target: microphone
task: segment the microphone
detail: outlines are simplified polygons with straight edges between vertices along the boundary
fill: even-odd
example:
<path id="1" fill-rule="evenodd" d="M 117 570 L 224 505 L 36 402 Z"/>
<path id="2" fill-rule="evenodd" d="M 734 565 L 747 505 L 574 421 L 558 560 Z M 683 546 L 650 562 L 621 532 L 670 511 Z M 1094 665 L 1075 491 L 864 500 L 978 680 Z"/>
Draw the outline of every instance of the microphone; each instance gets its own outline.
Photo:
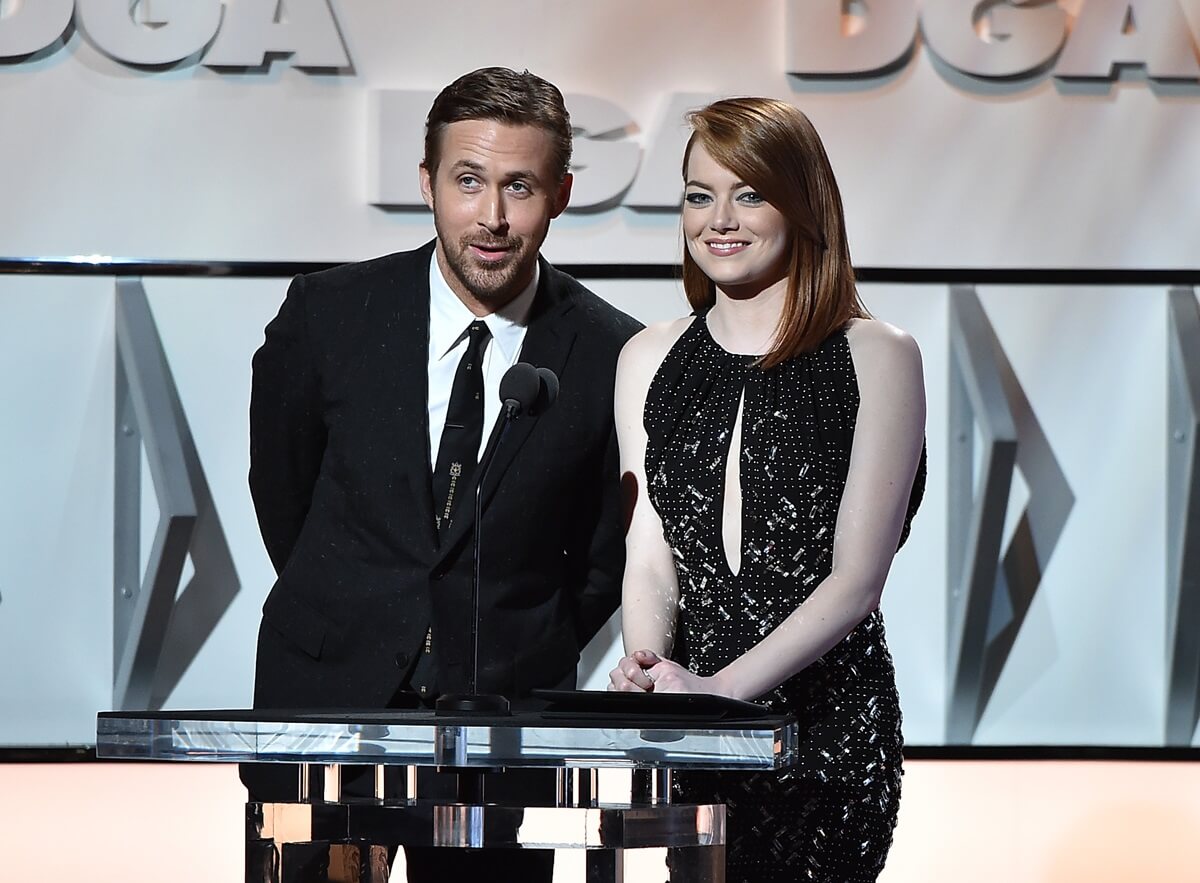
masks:
<path id="1" fill-rule="evenodd" d="M 539 380 L 538 396 L 534 404 L 533 414 L 542 413 L 553 405 L 557 398 L 559 391 L 559 379 L 553 371 L 544 367 L 538 367 L 536 370 Z"/>
<path id="2" fill-rule="evenodd" d="M 503 375 L 499 388 L 499 396 L 504 405 L 505 413 L 511 413 L 511 419 L 528 412 L 536 405 L 539 396 L 542 380 L 540 370 L 528 363 L 518 362 Z"/>
<path id="3" fill-rule="evenodd" d="M 479 609 L 481 534 L 482 487 L 502 439 L 513 422 L 521 416 L 536 416 L 546 411 L 556 401 L 560 383 L 553 371 L 519 361 L 508 369 L 501 379 L 499 394 L 503 407 L 489 438 L 476 470 L 473 534 L 472 611 L 471 632 L 472 660 L 467 694 L 446 694 L 436 701 L 436 711 L 440 714 L 482 714 L 505 715 L 510 713 L 508 699 L 499 695 L 477 693 L 479 653 Z"/>

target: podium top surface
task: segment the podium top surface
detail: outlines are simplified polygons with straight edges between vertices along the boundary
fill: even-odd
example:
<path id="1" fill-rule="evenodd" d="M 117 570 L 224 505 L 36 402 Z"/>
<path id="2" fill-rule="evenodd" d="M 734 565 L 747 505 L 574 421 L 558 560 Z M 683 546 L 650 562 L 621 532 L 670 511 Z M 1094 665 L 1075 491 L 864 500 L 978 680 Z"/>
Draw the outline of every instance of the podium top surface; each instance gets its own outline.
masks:
<path id="1" fill-rule="evenodd" d="M 476 767 L 739 769 L 748 770 L 779 769 L 793 765 L 798 731 L 793 718 L 776 715 L 689 715 L 655 707 L 643 714 L 590 712 L 586 708 L 555 711 L 551 709 L 515 713 L 509 716 L 443 715 L 425 711 L 233 710 L 104 712 L 97 719 L 97 757 L 110 758 L 224 762 L 281 762 Z"/>

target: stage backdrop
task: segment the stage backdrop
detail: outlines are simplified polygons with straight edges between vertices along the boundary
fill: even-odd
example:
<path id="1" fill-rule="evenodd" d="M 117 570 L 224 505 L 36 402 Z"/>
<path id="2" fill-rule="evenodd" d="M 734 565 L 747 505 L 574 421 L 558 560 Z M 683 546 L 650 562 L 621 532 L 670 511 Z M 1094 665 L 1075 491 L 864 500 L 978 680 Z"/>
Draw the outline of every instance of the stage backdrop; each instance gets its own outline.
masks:
<path id="1" fill-rule="evenodd" d="M 429 5 L 335 0 L 75 0 L 0 4 L 0 256 L 94 259 L 346 261 L 418 245 L 433 233 L 415 188 L 424 113 L 435 91 L 465 71 L 492 63 L 533 70 L 562 86 L 577 127 L 575 208 L 554 223 L 545 253 L 558 264 L 668 265 L 678 260 L 679 163 L 685 110 L 726 94 L 772 94 L 805 109 L 823 135 L 842 188 L 855 263 L 880 267 L 1195 269 L 1200 251 L 1200 0 L 1033 2 L 800 0 L 741 4 L 735 14 L 688 0 Z M 1165 285 L 950 286 L 862 285 L 869 308 L 913 333 L 923 349 L 929 398 L 929 488 L 910 541 L 898 557 L 884 599 L 911 743 L 1191 745 L 1197 718 L 1196 628 L 1176 564 L 1189 546 L 1174 532 L 1191 431 L 1175 428 L 1172 395 L 1193 403 L 1195 294 Z M 288 280 L 150 278 L 117 286 L 118 270 L 99 276 L 0 275 L 0 616 L 0 746 L 88 744 L 96 712 L 131 696 L 177 708 L 248 705 L 258 610 L 273 580 L 246 491 L 249 362 Z M 149 617 L 163 645 L 131 657 L 140 574 L 152 565 L 165 500 L 154 473 L 175 456 L 201 509 L 174 605 Z M 646 322 L 684 313 L 679 285 L 667 280 L 593 279 L 595 291 Z M 151 426 L 132 426 L 121 412 L 122 367 L 162 381 Z M 584 657 L 585 684 L 599 687 L 614 657 L 615 622 Z M 990 572 L 978 554 L 976 511 L 999 513 Z M 994 486 L 996 456 L 1012 456 L 1012 476 Z M 139 560 L 114 556 L 114 533 Z M 987 405 L 1006 415 L 999 437 Z"/>

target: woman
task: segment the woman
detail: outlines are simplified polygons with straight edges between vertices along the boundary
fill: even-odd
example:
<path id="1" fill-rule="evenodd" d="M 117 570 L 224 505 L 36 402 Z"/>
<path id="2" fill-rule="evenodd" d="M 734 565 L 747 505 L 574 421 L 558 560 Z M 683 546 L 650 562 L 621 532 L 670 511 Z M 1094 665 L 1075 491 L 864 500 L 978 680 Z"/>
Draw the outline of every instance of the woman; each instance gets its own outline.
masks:
<path id="1" fill-rule="evenodd" d="M 694 773 L 679 777 L 677 788 L 686 799 L 728 804 L 728 880 L 873 881 L 884 864 L 898 807 L 902 745 L 895 679 L 878 604 L 892 557 L 903 540 L 924 488 L 924 396 L 920 354 L 911 336 L 869 316 L 856 295 L 839 192 L 821 141 L 805 116 L 789 104 L 755 97 L 717 101 L 689 117 L 693 130 L 684 155 L 684 287 L 696 315 L 648 328 L 626 344 L 617 369 L 617 421 L 625 486 L 633 490 L 623 596 L 624 657 L 609 676 L 614 690 L 712 693 L 759 701 L 797 716 L 801 732 L 800 761 L 792 773 Z"/>

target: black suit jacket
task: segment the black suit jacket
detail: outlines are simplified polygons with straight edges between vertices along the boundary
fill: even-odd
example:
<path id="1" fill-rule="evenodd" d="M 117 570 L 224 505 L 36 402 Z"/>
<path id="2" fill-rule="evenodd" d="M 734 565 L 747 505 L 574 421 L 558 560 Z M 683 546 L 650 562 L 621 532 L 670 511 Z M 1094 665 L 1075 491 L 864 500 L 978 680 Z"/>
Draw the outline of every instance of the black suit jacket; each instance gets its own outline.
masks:
<path id="1" fill-rule="evenodd" d="M 433 513 L 427 408 L 428 276 L 433 242 L 418 249 L 296 278 L 253 361 L 250 488 L 265 544 L 279 576 L 263 607 L 256 670 L 255 707 L 383 707 L 408 677 L 432 628 L 437 692 L 465 692 L 470 662 L 471 519 L 465 519 L 439 544 Z M 543 416 L 521 418 L 508 430 L 484 486 L 479 690 L 520 697 L 533 688 L 571 683 L 580 650 L 618 605 L 624 558 L 612 385 L 619 349 L 641 326 L 544 261 L 520 360 L 552 369 L 562 380 L 559 401 Z"/>

